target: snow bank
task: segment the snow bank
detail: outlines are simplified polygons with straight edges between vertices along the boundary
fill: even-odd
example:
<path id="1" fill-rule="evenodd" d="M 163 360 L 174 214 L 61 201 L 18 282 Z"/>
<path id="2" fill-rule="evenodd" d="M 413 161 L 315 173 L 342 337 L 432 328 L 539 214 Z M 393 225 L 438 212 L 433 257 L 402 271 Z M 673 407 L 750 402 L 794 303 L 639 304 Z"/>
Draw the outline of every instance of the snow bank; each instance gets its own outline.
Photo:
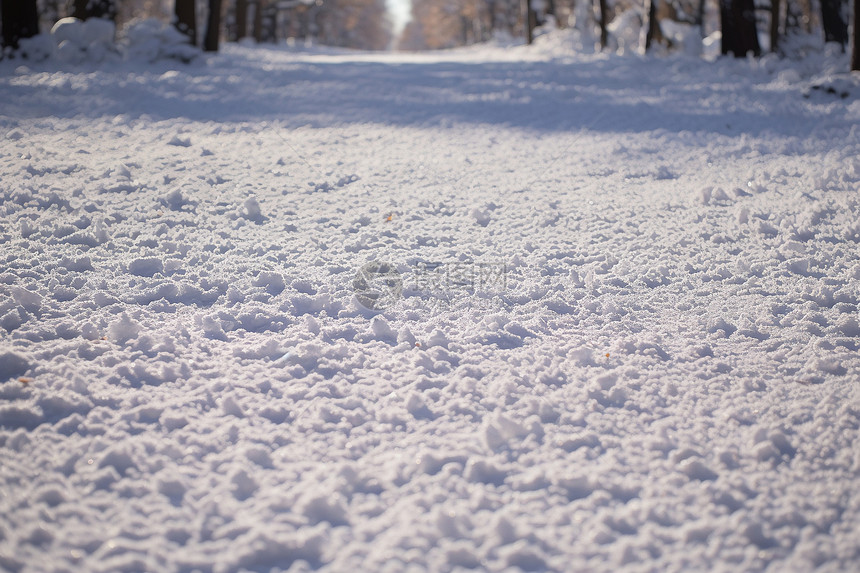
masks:
<path id="1" fill-rule="evenodd" d="M 190 62 L 200 54 L 200 50 L 189 43 L 188 37 L 181 33 L 173 26 L 154 19 L 145 19 L 130 22 L 121 32 L 122 45 L 125 53 L 128 58 L 152 62 L 162 59 L 171 59 L 183 62 Z"/>
<path id="2" fill-rule="evenodd" d="M 70 17 L 59 20 L 51 29 L 51 35 L 54 45 L 53 55 L 60 61 L 65 63 L 78 64 L 84 61 L 100 62 L 110 56 L 118 56 L 118 51 L 114 43 L 115 29 L 114 23 L 108 20 L 94 18 L 84 21 Z"/>
<path id="3" fill-rule="evenodd" d="M 84 21 L 71 17 L 60 19 L 52 28 L 50 34 L 44 34 L 22 40 L 19 53 L 28 60 L 37 62 L 52 58 L 65 64 L 99 63 L 108 60 L 135 60 L 149 62 L 165 59 L 189 63 L 200 54 L 200 50 L 189 44 L 187 37 L 177 31 L 175 27 L 155 19 L 134 20 L 129 23 L 117 34 L 113 22 L 102 19 L 91 19 Z"/>

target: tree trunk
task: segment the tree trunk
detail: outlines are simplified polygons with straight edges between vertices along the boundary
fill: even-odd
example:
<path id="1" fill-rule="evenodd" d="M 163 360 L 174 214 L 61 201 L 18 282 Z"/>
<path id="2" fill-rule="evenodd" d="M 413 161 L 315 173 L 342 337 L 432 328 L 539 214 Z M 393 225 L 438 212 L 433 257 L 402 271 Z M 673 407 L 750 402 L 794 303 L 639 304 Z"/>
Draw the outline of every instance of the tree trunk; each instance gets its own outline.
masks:
<path id="1" fill-rule="evenodd" d="M 220 32 L 221 8 L 221 0 L 209 0 L 208 5 L 209 9 L 206 32 L 204 40 L 204 50 L 208 52 L 218 52 Z"/>
<path id="2" fill-rule="evenodd" d="M 536 25 L 536 16 L 534 10 L 532 9 L 530 0 L 521 0 L 522 2 L 523 19 L 525 31 L 526 44 L 532 44 L 534 39 L 534 29 Z"/>
<path id="3" fill-rule="evenodd" d="M 720 13 L 722 33 L 721 50 L 723 55 L 732 54 L 738 58 L 742 58 L 751 52 L 757 57 L 762 53 L 758 41 L 753 0 L 720 0 Z"/>
<path id="4" fill-rule="evenodd" d="M 175 25 L 178 31 L 187 36 L 191 45 L 197 45 L 196 12 L 196 5 L 195 0 L 175 0 L 174 10 L 176 19 Z"/>
<path id="5" fill-rule="evenodd" d="M 92 18 L 101 18 L 114 21 L 117 13 L 114 0 L 74 0 L 73 11 L 72 16 L 81 20 L 86 20 Z"/>
<path id="6" fill-rule="evenodd" d="M 238 41 L 247 36 L 248 32 L 248 0 L 236 0 L 236 37 Z"/>
<path id="7" fill-rule="evenodd" d="M 600 46 L 602 51 L 607 47 L 608 41 L 608 28 L 607 30 L 608 22 L 608 7 L 607 0 L 599 0 L 600 22 Z"/>
<path id="8" fill-rule="evenodd" d="M 19 45 L 19 40 L 34 36 L 40 32 L 38 28 L 39 22 L 37 4 L 36 0 L 2 0 L 0 4 L 0 17 L 2 17 L 2 46 L 17 49 Z"/>
<path id="9" fill-rule="evenodd" d="M 860 0 L 854 0 L 853 11 L 853 33 L 852 46 L 851 69 L 853 71 L 860 71 Z"/>
<path id="10" fill-rule="evenodd" d="M 254 4 L 254 13 L 253 34 L 256 42 L 260 44 L 263 40 L 263 0 L 257 0 Z"/>
<path id="11" fill-rule="evenodd" d="M 643 53 L 648 53 L 657 34 L 658 21 L 657 20 L 657 4 L 659 0 L 646 0 L 645 23 L 644 21 L 642 30 L 644 34 L 644 40 L 642 43 L 642 49 Z"/>
<path id="12" fill-rule="evenodd" d="M 848 27 L 842 16 L 842 0 L 821 0 L 822 23 L 826 42 L 835 42 L 839 43 L 844 47 L 848 41 Z"/>
<path id="13" fill-rule="evenodd" d="M 770 37 L 770 49 L 771 53 L 776 53 L 778 48 L 781 5 L 781 0 L 771 0 L 771 16 L 769 33 Z"/>

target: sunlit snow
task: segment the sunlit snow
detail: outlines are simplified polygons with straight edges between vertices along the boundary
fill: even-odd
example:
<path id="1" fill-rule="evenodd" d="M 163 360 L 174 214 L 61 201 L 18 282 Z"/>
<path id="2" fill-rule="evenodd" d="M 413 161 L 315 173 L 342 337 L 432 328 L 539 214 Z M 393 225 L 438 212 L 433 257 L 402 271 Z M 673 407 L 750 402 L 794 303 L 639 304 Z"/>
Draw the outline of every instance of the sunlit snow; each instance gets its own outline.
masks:
<path id="1" fill-rule="evenodd" d="M 101 63 L 0 61 L 0 569 L 12 571 L 764 571 L 855 570 L 860 562 L 860 312 L 860 88 L 843 55 L 813 55 L 802 61 L 624 57 L 578 54 L 563 33 L 528 48 L 483 47 L 420 55 L 378 55 L 227 45 L 222 53 L 181 64 L 157 50 Z"/>

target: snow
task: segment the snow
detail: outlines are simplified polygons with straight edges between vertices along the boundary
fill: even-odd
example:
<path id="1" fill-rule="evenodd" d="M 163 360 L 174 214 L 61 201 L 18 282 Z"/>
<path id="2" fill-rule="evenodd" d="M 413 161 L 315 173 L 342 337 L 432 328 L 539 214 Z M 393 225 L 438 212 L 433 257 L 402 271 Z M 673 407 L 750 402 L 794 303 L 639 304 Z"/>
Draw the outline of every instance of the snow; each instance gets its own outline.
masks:
<path id="1" fill-rule="evenodd" d="M 858 477 L 860 330 L 860 85 L 840 53 L 813 53 L 805 60 L 703 60 L 682 55 L 659 58 L 578 53 L 567 34 L 554 31 L 532 48 L 487 46 L 432 54 L 365 54 L 227 45 L 221 55 L 200 56 L 187 65 L 158 57 L 157 41 L 143 59 L 0 61 L 0 254 L 0 568 L 12 571 L 173 571 L 738 570 L 853 570 L 860 564 Z"/>
<path id="2" fill-rule="evenodd" d="M 25 39 L 21 44 L 19 56 L 26 60 L 38 62 L 52 58 L 67 65 L 77 65 L 124 59 L 152 62 L 161 59 L 171 59 L 189 63 L 199 55 L 199 49 L 190 45 L 187 38 L 173 26 L 155 19 L 131 20 L 120 32 L 120 41 L 115 43 L 116 31 L 114 23 L 104 19 L 95 18 L 84 21 L 68 16 L 56 22 L 49 32 Z"/>

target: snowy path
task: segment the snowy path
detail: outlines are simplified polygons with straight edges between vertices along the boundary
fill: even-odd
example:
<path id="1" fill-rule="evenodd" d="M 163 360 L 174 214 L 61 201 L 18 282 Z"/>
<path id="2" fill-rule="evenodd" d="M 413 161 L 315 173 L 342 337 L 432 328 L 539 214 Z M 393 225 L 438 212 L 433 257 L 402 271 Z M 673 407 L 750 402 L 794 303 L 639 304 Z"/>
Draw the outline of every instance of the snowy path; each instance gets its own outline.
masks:
<path id="1" fill-rule="evenodd" d="M 0 567 L 15 571 L 349 571 L 550 570 L 554 571 L 849 570 L 860 567 L 860 86 L 855 78 L 844 100 L 812 89 L 838 62 L 717 62 L 576 56 L 552 45 L 530 51 L 485 48 L 430 56 L 325 55 L 229 47 L 225 55 L 189 67 L 160 64 L 68 70 L 0 62 Z M 381 314 L 362 309 L 353 296 L 356 271 L 372 260 L 392 263 L 403 279 L 403 296 Z M 474 271 L 486 278 L 473 292 L 456 281 Z"/>

